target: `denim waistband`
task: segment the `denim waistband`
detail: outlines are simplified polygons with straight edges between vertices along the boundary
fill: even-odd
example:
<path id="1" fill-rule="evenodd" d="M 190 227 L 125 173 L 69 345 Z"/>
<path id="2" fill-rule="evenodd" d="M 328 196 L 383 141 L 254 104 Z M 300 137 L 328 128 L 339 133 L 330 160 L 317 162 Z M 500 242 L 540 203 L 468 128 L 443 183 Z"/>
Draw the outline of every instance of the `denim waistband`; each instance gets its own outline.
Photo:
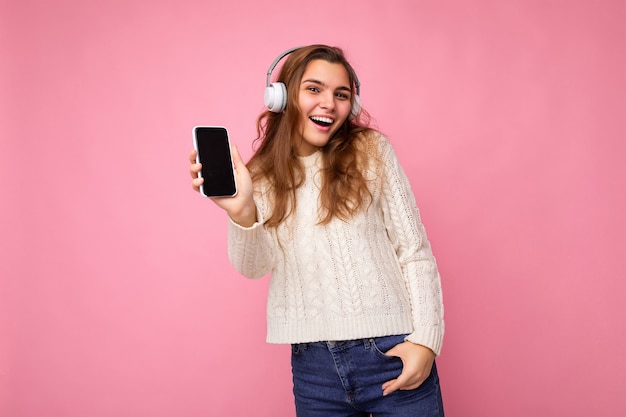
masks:
<path id="1" fill-rule="evenodd" d="M 321 347 L 336 351 L 350 348 L 358 345 L 362 345 L 366 348 L 369 348 L 373 342 L 379 339 L 390 338 L 406 337 L 406 335 L 391 335 L 389 336 L 385 336 L 364 338 L 351 340 L 335 341 L 322 341 L 312 342 L 293 344 L 292 346 L 301 348 L 314 347 Z"/>
<path id="2" fill-rule="evenodd" d="M 327 349 L 331 351 L 341 351 L 355 346 L 362 345 L 366 348 L 369 348 L 374 338 L 364 338 L 360 339 L 341 341 L 323 341 L 293 344 L 292 347 L 298 350 L 305 350 L 308 348 L 322 348 Z"/>

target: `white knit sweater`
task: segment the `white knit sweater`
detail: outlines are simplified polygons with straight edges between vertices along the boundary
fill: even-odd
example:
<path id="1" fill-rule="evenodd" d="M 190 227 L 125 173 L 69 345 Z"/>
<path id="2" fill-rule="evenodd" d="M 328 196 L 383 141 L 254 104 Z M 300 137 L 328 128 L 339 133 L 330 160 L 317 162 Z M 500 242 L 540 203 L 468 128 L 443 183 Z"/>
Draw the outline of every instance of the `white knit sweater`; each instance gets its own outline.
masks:
<path id="1" fill-rule="evenodd" d="M 229 227 L 229 258 L 236 270 L 248 278 L 258 278 L 271 272 L 267 306 L 267 342 L 272 343 L 301 343 L 317 341 L 344 340 L 402 334 L 408 334 L 407 340 L 429 347 L 436 353 L 440 353 L 444 331 L 443 308 L 440 278 L 409 182 L 391 145 L 385 137 L 378 135 L 373 138 L 380 160 L 376 176 L 370 186 L 374 202 L 346 222 L 335 218 L 327 225 L 318 225 L 318 211 L 319 181 L 317 175 L 321 165 L 321 151 L 301 158 L 306 174 L 306 181 L 297 191 L 297 211 L 277 228 L 266 227 L 263 223 L 270 206 L 267 195 L 257 188 L 255 195 L 258 222 L 246 229 L 231 221 Z"/>

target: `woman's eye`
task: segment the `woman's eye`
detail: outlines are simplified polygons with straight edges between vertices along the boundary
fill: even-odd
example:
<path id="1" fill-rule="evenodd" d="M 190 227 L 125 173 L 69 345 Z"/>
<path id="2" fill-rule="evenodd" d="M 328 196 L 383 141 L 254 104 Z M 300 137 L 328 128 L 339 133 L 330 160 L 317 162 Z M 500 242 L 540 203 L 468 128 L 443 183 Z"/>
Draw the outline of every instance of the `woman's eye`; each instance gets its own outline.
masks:
<path id="1" fill-rule="evenodd" d="M 308 90 L 312 92 L 317 93 L 320 91 L 317 87 L 311 86 L 307 88 Z"/>
<path id="2" fill-rule="evenodd" d="M 338 93 L 335 95 L 339 98 L 344 99 L 349 99 L 349 96 L 347 94 L 343 93 Z"/>

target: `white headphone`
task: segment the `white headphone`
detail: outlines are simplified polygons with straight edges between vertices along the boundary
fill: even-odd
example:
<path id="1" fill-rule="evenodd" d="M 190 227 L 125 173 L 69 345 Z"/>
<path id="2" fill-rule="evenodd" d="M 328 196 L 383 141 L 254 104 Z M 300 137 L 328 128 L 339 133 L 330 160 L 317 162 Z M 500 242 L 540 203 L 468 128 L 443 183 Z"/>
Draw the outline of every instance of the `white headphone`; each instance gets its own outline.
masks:
<path id="1" fill-rule="evenodd" d="M 271 76 L 272 72 L 281 59 L 302 47 L 295 47 L 284 52 L 273 61 L 268 70 L 266 81 L 266 88 L 264 94 L 264 103 L 268 110 L 275 113 L 280 113 L 286 108 L 287 96 L 287 90 L 285 84 L 281 82 L 277 82 L 271 83 Z M 356 92 L 349 117 L 349 121 L 355 119 L 361 111 L 360 88 L 360 83 L 354 70 L 352 70 L 354 77 Z"/>

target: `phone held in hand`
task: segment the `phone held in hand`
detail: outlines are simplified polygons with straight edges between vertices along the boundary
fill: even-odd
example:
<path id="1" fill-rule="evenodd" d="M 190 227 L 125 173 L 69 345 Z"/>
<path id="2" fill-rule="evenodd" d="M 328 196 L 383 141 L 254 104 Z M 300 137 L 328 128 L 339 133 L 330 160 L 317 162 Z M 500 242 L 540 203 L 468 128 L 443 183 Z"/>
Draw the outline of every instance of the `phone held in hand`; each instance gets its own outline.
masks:
<path id="1" fill-rule="evenodd" d="M 236 195 L 237 191 L 228 132 L 225 127 L 217 126 L 196 126 L 193 130 L 193 135 L 194 147 L 197 152 L 196 162 L 202 164 L 202 168 L 198 176 L 204 178 L 204 182 L 200 187 L 200 193 L 206 197 L 217 197 L 232 196 Z"/>

